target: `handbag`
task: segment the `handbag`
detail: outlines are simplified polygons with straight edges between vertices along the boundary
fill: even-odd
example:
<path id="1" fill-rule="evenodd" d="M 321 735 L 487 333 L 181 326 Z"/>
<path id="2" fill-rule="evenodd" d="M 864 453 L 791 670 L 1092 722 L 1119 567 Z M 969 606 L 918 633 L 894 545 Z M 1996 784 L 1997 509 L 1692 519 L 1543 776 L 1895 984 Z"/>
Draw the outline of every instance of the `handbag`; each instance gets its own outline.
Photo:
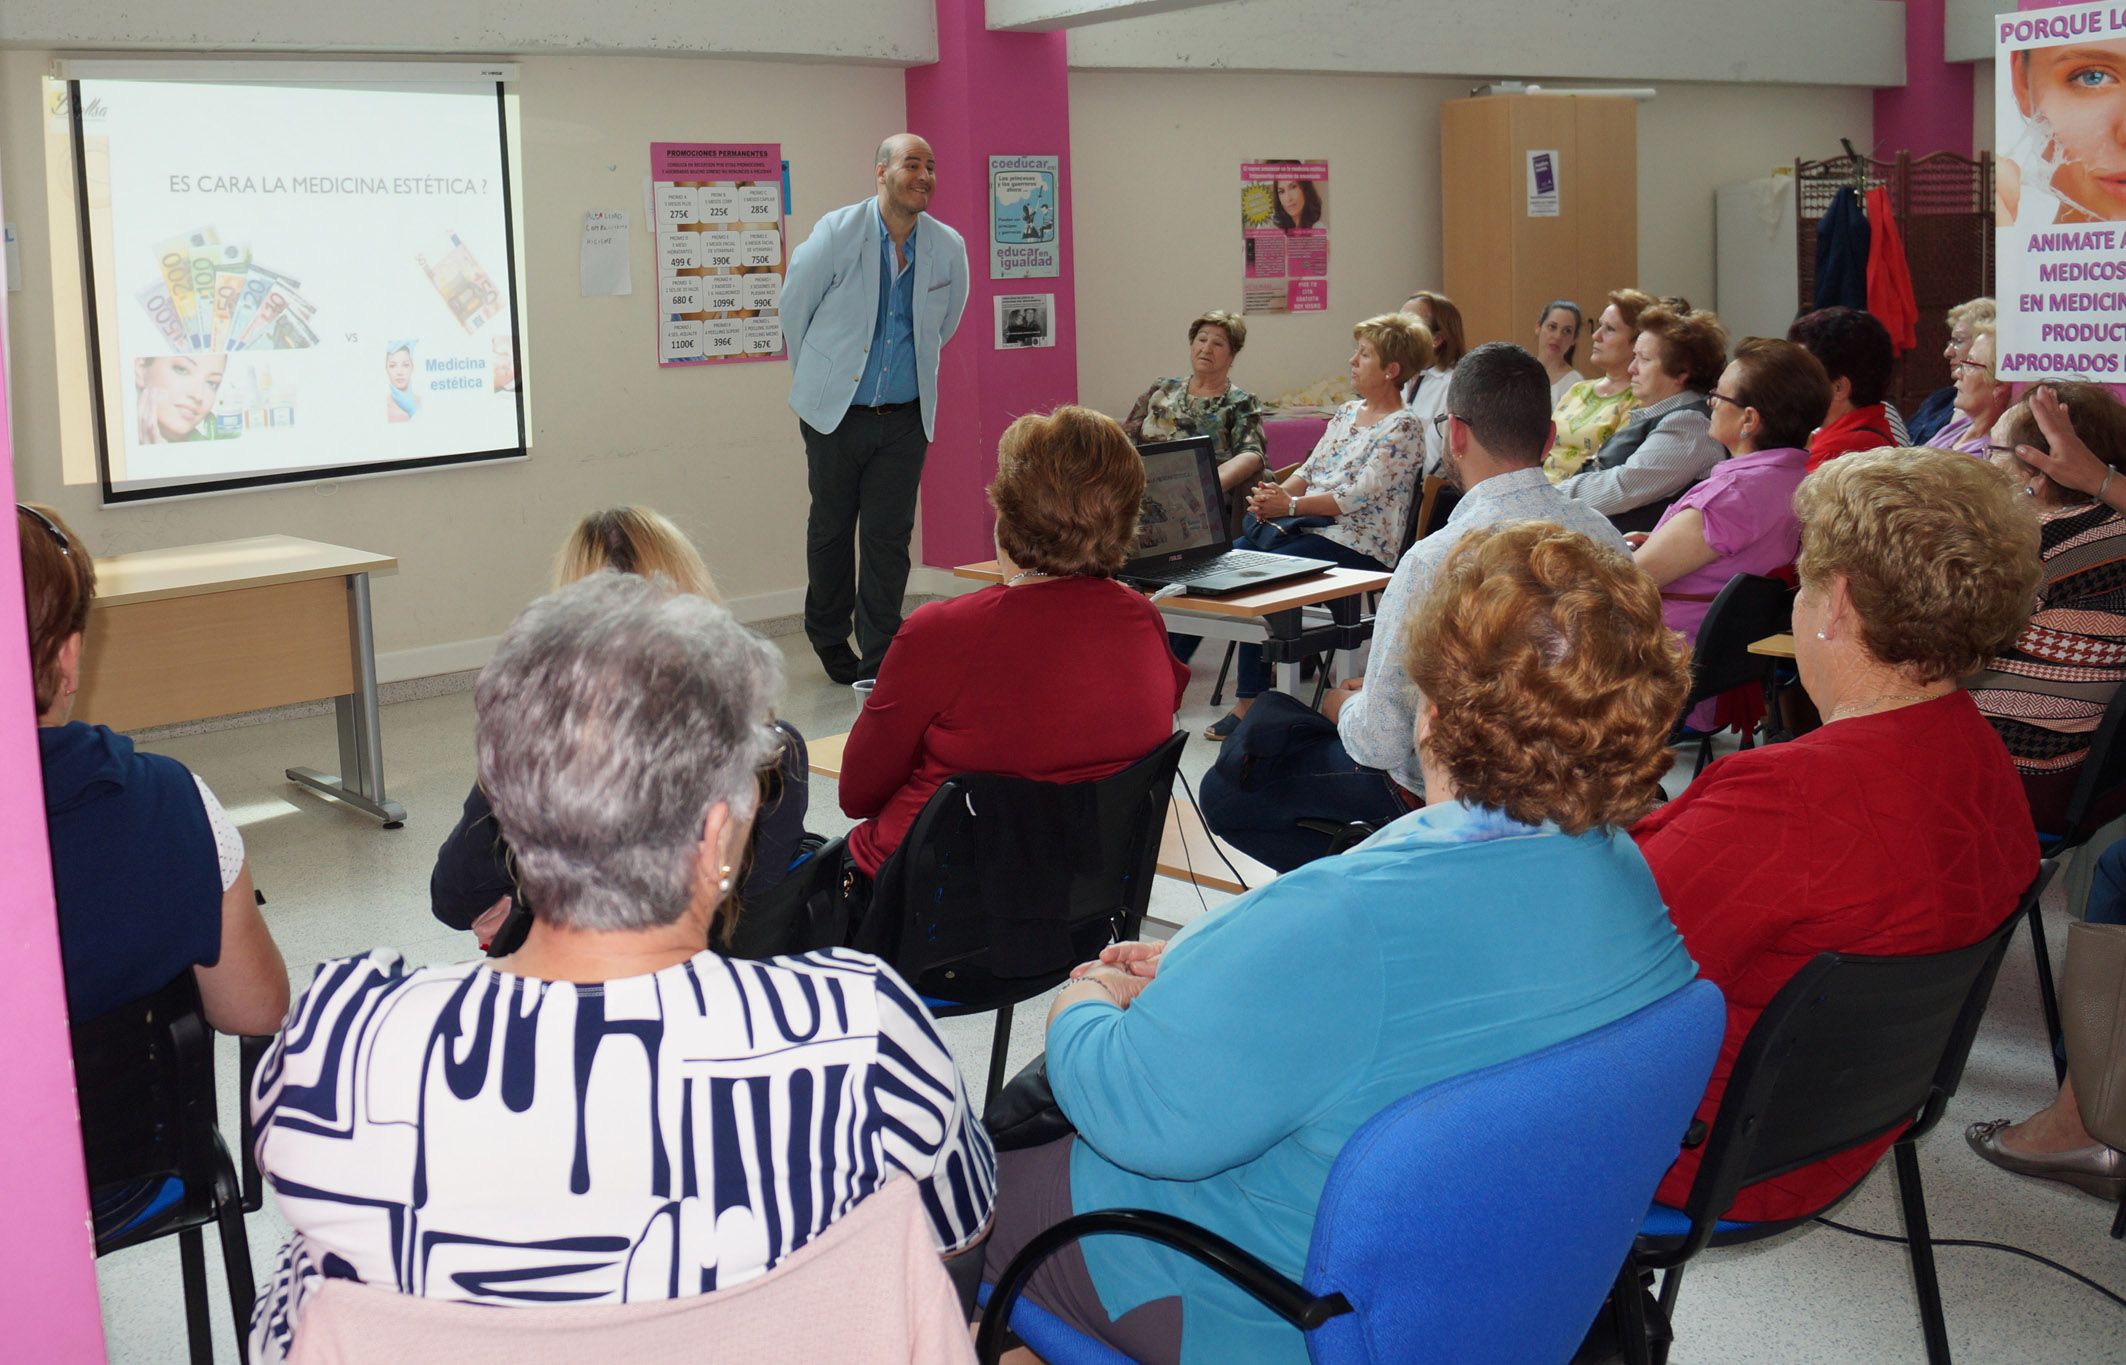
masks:
<path id="1" fill-rule="evenodd" d="M 1058 1106 L 1046 1074 L 1045 1050 L 1010 1080 L 989 1104 L 982 1118 L 997 1151 L 1014 1151 L 1043 1145 L 1075 1134 L 1075 1127 Z"/>
<path id="2" fill-rule="evenodd" d="M 2069 925 L 2067 960 L 2060 995 L 2069 1072 L 2074 1081 L 2078 1106 L 2084 1126 L 2096 1140 L 2114 1148 L 2126 1148 L 2126 925 L 2075 922 Z"/>
<path id="3" fill-rule="evenodd" d="M 1291 538 L 1332 524 L 1336 517 L 1314 514 L 1281 517 L 1263 521 L 1250 512 L 1243 519 L 1240 539 L 1255 549 L 1280 553 Z"/>

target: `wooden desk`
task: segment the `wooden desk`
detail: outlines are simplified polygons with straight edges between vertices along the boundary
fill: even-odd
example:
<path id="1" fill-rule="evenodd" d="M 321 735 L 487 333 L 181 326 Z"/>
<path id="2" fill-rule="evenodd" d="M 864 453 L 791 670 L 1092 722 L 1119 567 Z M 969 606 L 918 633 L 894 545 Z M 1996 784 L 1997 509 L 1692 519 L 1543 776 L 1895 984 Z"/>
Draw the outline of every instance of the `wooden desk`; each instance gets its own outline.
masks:
<path id="1" fill-rule="evenodd" d="M 381 733 L 368 583 L 369 574 L 396 570 L 394 557 L 286 536 L 277 535 L 116 555 L 96 560 L 97 590 L 85 639 L 82 681 L 74 715 L 121 731 L 197 720 L 331 697 L 336 705 L 341 765 L 337 777 L 306 768 L 286 769 L 288 778 L 396 827 L 405 818 L 403 807 L 386 799 L 381 764 Z"/>
<path id="2" fill-rule="evenodd" d="M 1160 875 L 1235 894 L 1269 883 L 1279 874 L 1220 841 L 1205 828 L 1194 806 L 1179 794 L 1170 804 L 1155 868 Z M 848 733 L 807 741 L 809 771 L 831 779 L 839 780 Z M 1243 886 L 1232 876 L 1236 869 L 1247 884 Z M 1231 869 L 1220 859 L 1220 851 L 1232 865 Z"/>
<path id="3" fill-rule="evenodd" d="M 1309 608 L 1317 609 L 1312 624 L 1358 625 L 1364 595 L 1384 588 L 1392 577 L 1388 572 L 1332 567 L 1322 572 L 1254 591 L 1214 597 L 1181 594 L 1155 603 L 1171 632 L 1262 645 L 1271 661 L 1279 667 L 1279 688 L 1296 696 L 1300 690 L 1298 664 L 1307 651 L 1294 645 L 1309 624 Z M 1001 582 L 1004 576 L 997 560 L 955 567 L 954 576 L 981 582 Z"/>
<path id="4" fill-rule="evenodd" d="M 1769 636 L 1754 642 L 1748 646 L 1748 652 L 1754 655 L 1792 661 L 1795 657 L 1795 637 L 1789 633 Z"/>

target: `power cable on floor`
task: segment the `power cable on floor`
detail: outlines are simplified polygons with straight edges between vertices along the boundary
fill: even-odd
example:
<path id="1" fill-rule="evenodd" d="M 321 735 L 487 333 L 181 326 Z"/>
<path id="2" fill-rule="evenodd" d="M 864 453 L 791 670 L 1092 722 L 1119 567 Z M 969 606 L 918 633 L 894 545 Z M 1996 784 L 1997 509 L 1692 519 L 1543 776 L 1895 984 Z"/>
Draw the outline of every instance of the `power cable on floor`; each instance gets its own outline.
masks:
<path id="1" fill-rule="evenodd" d="M 1930 1240 L 1933 1247 L 1965 1247 L 1999 1251 L 2022 1257 L 2052 1269 L 2075 1280 L 2126 1308 L 2126 1298 L 2088 1276 L 2041 1255 L 2013 1245 L 1987 1240 L 1937 1237 Z M 1870 1240 L 1907 1246 L 1910 1240 L 1905 1236 L 1861 1229 L 1818 1216 L 1813 1221 L 1838 1231 Z"/>

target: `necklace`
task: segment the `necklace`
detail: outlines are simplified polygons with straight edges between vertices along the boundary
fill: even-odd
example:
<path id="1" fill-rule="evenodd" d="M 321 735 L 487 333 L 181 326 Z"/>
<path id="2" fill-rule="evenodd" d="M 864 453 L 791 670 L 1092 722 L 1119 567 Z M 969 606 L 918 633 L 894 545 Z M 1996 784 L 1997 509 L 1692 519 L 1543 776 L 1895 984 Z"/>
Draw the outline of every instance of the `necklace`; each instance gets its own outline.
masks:
<path id="1" fill-rule="evenodd" d="M 1837 707 L 1823 717 L 1826 724 L 1836 721 L 1910 704 L 1915 704 L 1935 699 L 1946 693 L 1916 692 L 1912 693 L 1884 693 L 1868 699 Z"/>
<path id="2" fill-rule="evenodd" d="M 1030 578 L 1041 578 L 1045 579 L 1051 576 L 1039 570 L 1026 569 L 1014 574 L 1004 580 L 1005 586 L 1015 586 Z"/>

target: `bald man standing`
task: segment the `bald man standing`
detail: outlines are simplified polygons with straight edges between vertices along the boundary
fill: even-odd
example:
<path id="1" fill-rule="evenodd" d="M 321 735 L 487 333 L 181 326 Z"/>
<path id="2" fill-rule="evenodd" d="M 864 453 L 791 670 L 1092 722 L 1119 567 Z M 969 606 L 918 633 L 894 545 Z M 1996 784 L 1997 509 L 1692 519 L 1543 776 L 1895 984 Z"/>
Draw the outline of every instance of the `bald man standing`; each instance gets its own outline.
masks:
<path id="1" fill-rule="evenodd" d="M 940 351 L 959 325 L 968 297 L 970 268 L 962 236 L 926 212 L 935 186 L 935 156 L 925 139 L 905 132 L 886 139 L 876 152 L 876 197 L 827 213 L 792 255 L 781 296 L 781 318 L 794 371 L 789 404 L 799 416 L 807 456 L 810 502 L 805 630 L 829 677 L 843 684 L 874 675 L 899 626 L 922 465 L 935 425 Z M 857 651 L 850 648 L 852 614 Z M 854 562 L 860 547 L 861 578 Z"/>

